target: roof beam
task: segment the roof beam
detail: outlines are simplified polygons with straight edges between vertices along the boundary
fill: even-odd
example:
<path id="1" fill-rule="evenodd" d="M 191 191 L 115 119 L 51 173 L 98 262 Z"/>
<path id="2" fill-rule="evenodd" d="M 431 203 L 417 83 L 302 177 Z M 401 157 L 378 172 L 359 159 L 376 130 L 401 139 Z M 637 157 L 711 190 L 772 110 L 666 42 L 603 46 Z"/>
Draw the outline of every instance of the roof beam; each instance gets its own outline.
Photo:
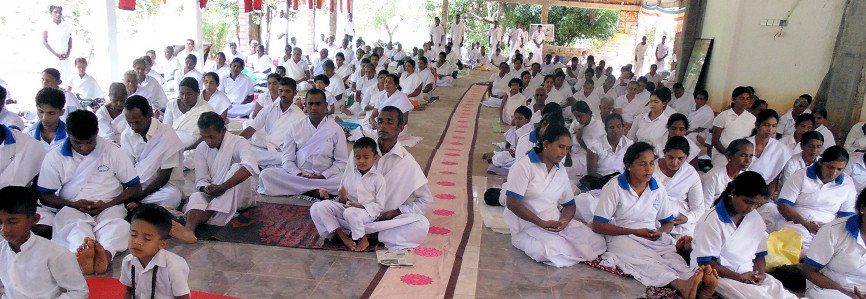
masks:
<path id="1" fill-rule="evenodd" d="M 494 1 L 505 3 L 534 4 L 540 5 L 546 2 L 553 6 L 562 6 L 595 9 L 606 9 L 628 11 L 639 11 L 641 6 L 639 5 L 623 4 L 625 5 L 616 4 L 598 3 L 574 1 L 563 1 L 551 0 L 547 1 L 543 0 L 496 0 Z"/>

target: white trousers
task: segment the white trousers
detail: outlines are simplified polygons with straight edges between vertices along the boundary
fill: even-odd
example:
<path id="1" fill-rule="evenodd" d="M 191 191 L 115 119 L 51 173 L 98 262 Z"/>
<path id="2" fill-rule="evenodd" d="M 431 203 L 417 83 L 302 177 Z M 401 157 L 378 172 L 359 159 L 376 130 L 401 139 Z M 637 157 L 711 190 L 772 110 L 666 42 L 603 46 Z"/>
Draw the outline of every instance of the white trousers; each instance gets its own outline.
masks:
<path id="1" fill-rule="evenodd" d="M 523 225 L 528 227 L 520 231 L 511 226 L 511 237 L 512 245 L 526 254 L 535 261 L 558 267 L 568 267 L 583 261 L 593 260 L 606 251 L 606 245 L 604 237 L 595 233 L 585 224 L 572 220 L 566 228 L 559 232 L 552 232 L 535 225 Z M 517 217 L 510 213 L 506 213 L 505 217 Z"/>
<path id="2" fill-rule="evenodd" d="M 631 235 L 607 236 L 608 252 L 602 256 L 607 260 L 613 260 L 614 264 L 621 268 L 624 273 L 632 275 L 637 280 L 647 286 L 664 287 L 676 279 L 689 279 L 693 273 L 681 256 L 676 253 L 673 238 L 668 234 L 663 234 L 658 240 L 654 241 Z"/>
<path id="3" fill-rule="evenodd" d="M 211 198 L 206 194 L 202 192 L 196 192 L 191 195 L 183 213 L 187 213 L 192 210 L 212 211 L 216 213 L 206 222 L 210 225 L 224 226 L 233 218 L 237 210 L 249 207 L 255 204 L 255 199 L 252 194 L 251 177 L 227 191 L 215 198 Z M 235 173 L 242 166 L 235 164 L 230 168 L 229 173 Z"/>
<path id="4" fill-rule="evenodd" d="M 450 76 L 452 74 L 444 74 L 449 76 L 439 77 L 436 82 L 436 86 L 445 87 L 452 87 L 454 78 Z"/>
<path id="5" fill-rule="evenodd" d="M 390 220 L 376 221 L 369 223 L 365 226 L 365 234 L 378 233 L 378 240 L 382 243 L 389 249 L 395 249 L 414 248 L 419 246 L 426 238 L 430 225 L 428 220 L 424 215 L 412 213 L 407 214 L 402 214 Z"/>
<path id="6" fill-rule="evenodd" d="M 732 299 L 772 298 L 788 298 L 795 299 L 799 297 L 784 288 L 783 284 L 772 276 L 767 273 L 764 280 L 761 284 L 746 284 L 731 279 L 723 278 L 719 278 L 718 285 L 716 290 L 723 298 Z M 809 297 L 812 298 L 828 298 L 826 297 Z"/>
<path id="7" fill-rule="evenodd" d="M 330 200 L 324 200 L 313 204 L 310 209 L 311 217 L 314 224 L 320 236 L 326 238 L 330 238 L 334 233 L 336 229 L 342 229 L 350 231 L 352 240 L 357 240 L 366 235 L 365 226 L 375 220 L 366 210 L 352 207 L 347 208 L 344 204 Z"/>
<path id="8" fill-rule="evenodd" d="M 96 240 L 113 256 L 118 253 L 127 250 L 130 225 L 125 219 L 127 212 L 123 205 L 115 205 L 104 210 L 95 217 L 70 207 L 61 208 L 54 217 L 53 225 L 54 229 L 52 240 L 56 243 L 75 253 L 86 237 Z"/>
<path id="9" fill-rule="evenodd" d="M 311 179 L 299 176 L 296 174 L 290 174 L 280 167 L 276 167 L 263 170 L 259 177 L 258 193 L 273 196 L 299 195 L 309 191 L 324 189 L 332 194 L 338 194 L 341 177 L 337 176 L 331 178 L 321 179 Z"/>
<path id="10" fill-rule="evenodd" d="M 805 294 L 805 298 L 810 298 L 833 299 L 849 299 L 849 296 L 837 290 L 833 289 L 826 289 L 815 286 L 810 284 Z"/>
<path id="11" fill-rule="evenodd" d="M 259 166 L 265 168 L 277 166 L 281 165 L 282 161 L 282 153 L 275 151 L 268 151 L 267 149 L 256 146 L 251 146 L 250 148 L 253 154 L 256 158 Z"/>
<path id="12" fill-rule="evenodd" d="M 170 210 L 176 210 L 179 206 L 181 202 L 182 196 L 182 191 L 177 187 L 169 183 L 164 186 L 155 192 L 146 197 L 142 199 L 141 203 L 148 204 L 155 204 L 163 207 Z"/>

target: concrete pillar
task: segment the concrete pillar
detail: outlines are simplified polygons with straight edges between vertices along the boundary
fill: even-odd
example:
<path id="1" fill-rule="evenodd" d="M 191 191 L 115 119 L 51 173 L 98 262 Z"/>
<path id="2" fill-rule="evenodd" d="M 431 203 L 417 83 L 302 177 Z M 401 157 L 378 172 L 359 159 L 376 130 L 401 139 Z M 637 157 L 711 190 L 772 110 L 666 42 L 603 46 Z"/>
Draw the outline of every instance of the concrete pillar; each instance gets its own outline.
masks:
<path id="1" fill-rule="evenodd" d="M 445 34 L 446 34 L 447 36 L 449 23 L 448 18 L 448 9 L 449 3 L 448 5 L 448 0 L 443 0 L 442 10 L 441 23 L 443 25 Z"/>
<path id="2" fill-rule="evenodd" d="M 544 24 L 548 24 L 549 12 L 550 5 L 548 0 L 544 0 L 546 1 L 542 1 L 541 6 L 542 4 L 541 13 L 541 23 Z"/>
<path id="3" fill-rule="evenodd" d="M 825 107 L 828 111 L 828 119 L 832 120 L 829 127 L 835 134 L 844 140 L 843 132 L 847 131 L 850 127 L 860 119 L 866 85 L 862 71 L 866 65 L 866 18 L 861 17 L 866 14 L 866 1 L 847 1 L 844 10 L 829 71 L 822 82 L 816 96 L 817 107 Z"/>
<path id="4" fill-rule="evenodd" d="M 188 28 L 186 34 L 196 41 L 196 50 L 202 52 L 203 33 L 202 18 L 202 9 L 200 9 L 199 4 L 197 0 L 185 0 L 183 7 L 183 12 L 186 22 L 185 27 Z M 201 64 L 204 61 L 200 61 Z"/>
<path id="5" fill-rule="evenodd" d="M 119 63 L 119 57 L 117 39 L 116 1 L 112 0 L 104 0 L 100 1 L 89 1 L 88 3 L 91 10 L 92 31 L 94 44 L 94 57 L 105 57 L 104 63 L 99 63 L 100 59 L 94 59 L 87 71 L 103 82 L 119 82 L 122 78 L 121 66 Z"/>

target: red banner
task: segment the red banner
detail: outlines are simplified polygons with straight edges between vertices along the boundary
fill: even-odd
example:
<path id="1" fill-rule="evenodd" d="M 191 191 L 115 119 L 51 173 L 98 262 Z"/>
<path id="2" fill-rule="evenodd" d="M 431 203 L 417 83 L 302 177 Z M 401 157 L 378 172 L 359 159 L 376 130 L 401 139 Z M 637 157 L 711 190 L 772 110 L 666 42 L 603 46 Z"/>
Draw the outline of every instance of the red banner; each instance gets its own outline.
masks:
<path id="1" fill-rule="evenodd" d="M 299 9 L 299 5 L 298 1 L 300 0 L 292 0 L 292 10 L 297 10 Z"/>
<path id="2" fill-rule="evenodd" d="M 352 13 L 352 4 L 351 6 L 352 0 L 346 0 L 346 5 L 347 11 L 348 13 Z"/>
<path id="3" fill-rule="evenodd" d="M 253 5 L 252 0 L 244 0 L 244 12 L 248 13 L 253 11 Z"/>
<path id="4" fill-rule="evenodd" d="M 253 9 L 256 10 L 261 10 L 262 8 L 262 0 L 253 0 Z"/>
<path id="5" fill-rule="evenodd" d="M 123 10 L 134 11 L 136 7 L 136 0 L 119 0 L 118 4 L 118 8 Z"/>
<path id="6" fill-rule="evenodd" d="M 206 8 L 208 0 L 199 0 L 200 8 L 202 9 Z"/>
<path id="7" fill-rule="evenodd" d="M 330 0 L 330 10 L 333 14 L 336 10 L 336 0 Z"/>

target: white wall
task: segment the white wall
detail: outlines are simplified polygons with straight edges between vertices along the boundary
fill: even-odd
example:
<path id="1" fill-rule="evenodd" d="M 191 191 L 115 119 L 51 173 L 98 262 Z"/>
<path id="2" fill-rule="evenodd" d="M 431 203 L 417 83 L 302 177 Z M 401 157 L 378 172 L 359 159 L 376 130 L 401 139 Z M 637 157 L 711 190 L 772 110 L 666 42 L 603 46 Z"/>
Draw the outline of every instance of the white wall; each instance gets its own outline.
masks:
<path id="1" fill-rule="evenodd" d="M 769 102 L 770 107 L 782 113 L 789 109 L 793 100 L 803 93 L 815 94 L 829 67 L 844 7 L 844 0 L 765 0 L 761 1 L 745 0 L 710 0 L 707 4 L 701 37 L 715 39 L 709 64 L 706 81 L 711 103 L 717 111 L 730 103 L 731 92 L 736 86 L 747 85 L 753 86 L 760 98 Z M 783 28 L 759 25 L 762 19 L 786 19 L 789 25 Z M 791 16 L 786 17 L 792 8 Z"/>

